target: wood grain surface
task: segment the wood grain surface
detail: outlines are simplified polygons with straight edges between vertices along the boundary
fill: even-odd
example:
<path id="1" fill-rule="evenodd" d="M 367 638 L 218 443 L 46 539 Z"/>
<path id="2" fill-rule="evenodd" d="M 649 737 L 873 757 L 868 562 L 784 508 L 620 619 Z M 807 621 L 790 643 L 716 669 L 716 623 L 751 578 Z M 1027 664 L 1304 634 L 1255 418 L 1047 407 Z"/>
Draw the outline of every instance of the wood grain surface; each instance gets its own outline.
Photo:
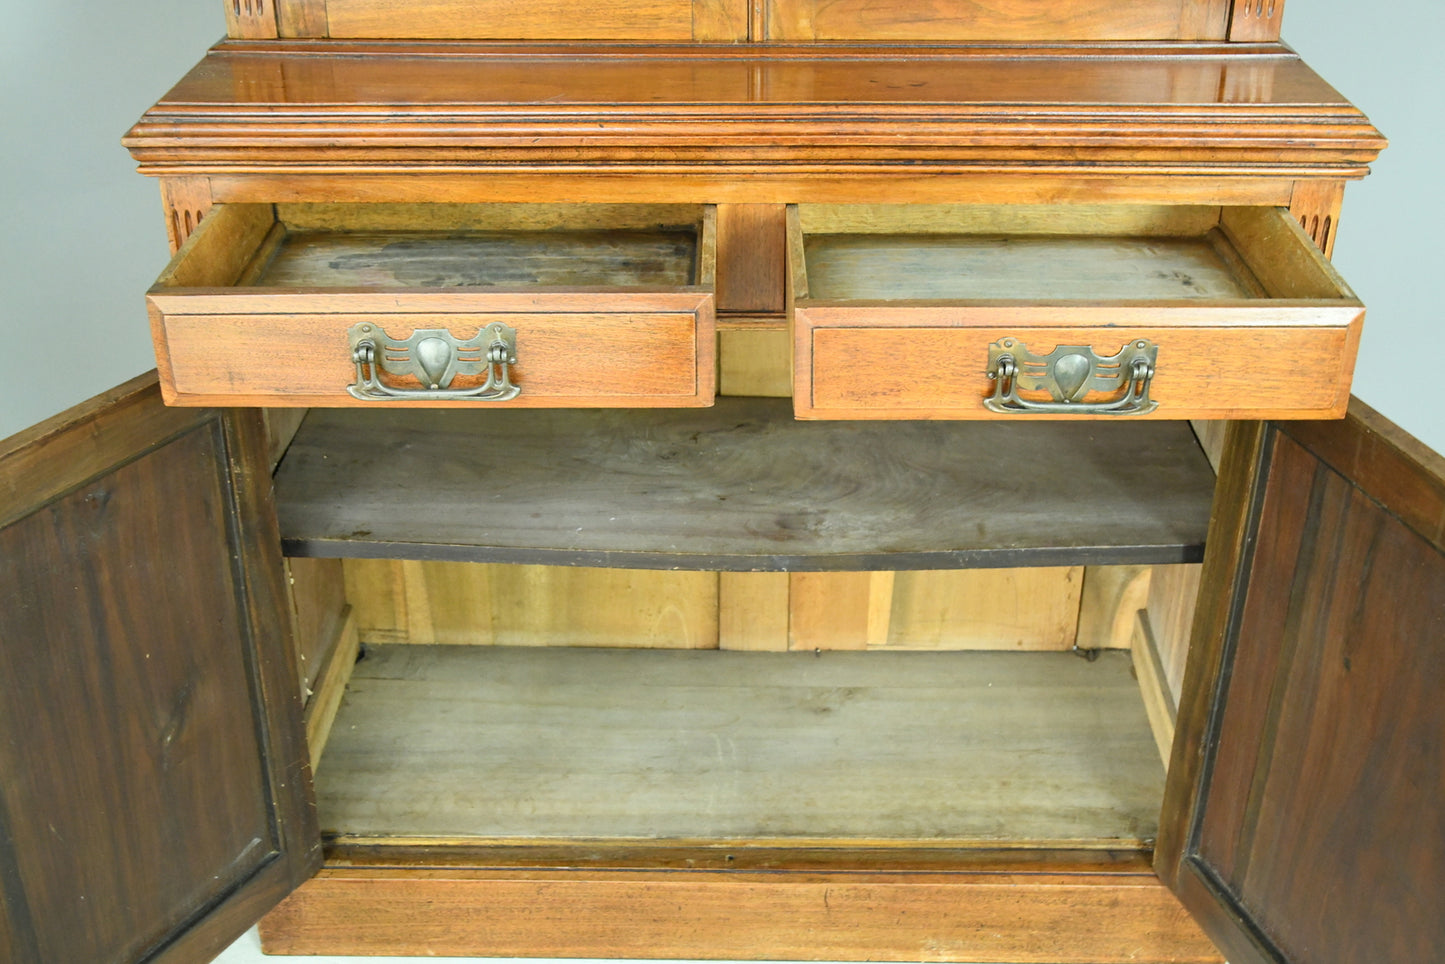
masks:
<path id="1" fill-rule="evenodd" d="M 511 289 L 542 286 L 615 288 L 628 287 L 678 287 L 696 284 L 697 237 L 694 233 L 674 232 L 436 232 L 350 232 L 289 232 L 252 284 L 265 287 L 390 287 L 423 288 L 480 287 Z"/>
<path id="2" fill-rule="evenodd" d="M 265 440 L 257 414 L 166 410 L 149 375 L 6 442 L 0 454 L 0 481 L 9 497 L 0 529 L 0 774 L 0 946 L 16 964 L 58 961 L 146 961 L 185 964 L 214 956 L 318 865 L 321 853 L 307 786 L 298 683 L 271 502 Z"/>
<path id="3" fill-rule="evenodd" d="M 715 408 L 696 411 L 496 412 L 312 411 L 276 477 L 286 550 L 292 554 L 494 561 L 649 568 L 842 570 L 1190 561 L 1198 558 L 1213 489 L 1213 474 L 1185 424 L 1071 424 L 795 422 L 784 399 L 722 399 Z"/>
<path id="4" fill-rule="evenodd" d="M 1371 955 L 1398 961 L 1427 957 L 1445 941 L 1445 930 L 1432 895 L 1445 874 L 1445 825 L 1431 816 L 1445 792 L 1439 765 L 1445 722 L 1435 695 L 1445 676 L 1445 558 L 1440 543 L 1413 530 L 1296 442 L 1282 435 L 1273 447 L 1259 536 L 1224 699 L 1229 700 L 1206 781 L 1194 860 L 1287 959 L 1345 964 Z M 1230 947 L 1231 960 L 1254 960 Z"/>
<path id="5" fill-rule="evenodd" d="M 1338 418 L 1347 407 L 1363 314 L 1358 308 L 1280 309 L 1304 324 L 1234 325 L 1251 310 L 1176 308 L 1164 316 L 1166 321 L 1201 321 L 1197 325 L 1159 326 L 1159 309 L 1082 307 L 1022 309 L 971 306 L 954 308 L 822 308 L 797 311 L 794 409 L 800 418 L 889 419 L 1103 419 L 1119 421 L 1290 417 L 1295 418 Z M 1145 339 L 1157 346 L 1159 355 L 1149 397 L 1159 404 L 1152 412 L 1123 416 L 1082 413 L 998 415 L 982 406 L 996 385 L 987 375 L 990 344 L 1010 338 L 1044 356 L 1058 346 L 1087 346 L 1100 355 L 1114 355 L 1132 340 Z M 1084 401 L 1108 400 L 1114 395 L 1092 392 Z M 1040 401 L 1052 400 L 1046 391 L 1023 393 Z M 1039 323 L 1055 318 L 1066 323 L 1058 328 Z"/>
<path id="6" fill-rule="evenodd" d="M 1263 296 L 1263 290 L 1221 249 L 1223 238 L 1197 237 L 1165 238 L 870 234 L 866 235 L 809 235 L 804 241 L 808 298 L 816 301 L 941 299 L 956 300 L 1129 300 L 1240 299 Z"/>
<path id="7" fill-rule="evenodd" d="M 262 923 L 262 944 L 270 953 L 438 954 L 605 958 L 956 961 L 986 961 L 1046 964 L 1074 957 L 1100 964 L 1219 964 L 1222 958 L 1153 875 L 1128 872 L 1039 873 L 1022 862 L 999 872 L 932 874 L 677 871 L 672 873 L 337 868 L 322 872 Z"/>
<path id="8" fill-rule="evenodd" d="M 1445 461 L 1359 402 L 1340 423 L 1233 426 L 1224 451 L 1220 523 L 1211 532 L 1155 866 L 1233 961 L 1410 959 L 1429 955 L 1442 938 L 1433 900 L 1445 857 L 1439 822 L 1426 818 L 1439 794 L 1439 703 L 1431 695 L 1441 676 L 1442 562 L 1445 558 Z"/>
<path id="9" fill-rule="evenodd" d="M 320 819 L 326 831 L 345 837 L 887 840 L 914 842 L 1030 842 L 1036 846 L 1140 845 L 1154 836 L 1164 775 L 1124 652 L 1087 660 L 1070 653 L 770 653 L 374 646 L 356 667 L 316 778 Z"/>

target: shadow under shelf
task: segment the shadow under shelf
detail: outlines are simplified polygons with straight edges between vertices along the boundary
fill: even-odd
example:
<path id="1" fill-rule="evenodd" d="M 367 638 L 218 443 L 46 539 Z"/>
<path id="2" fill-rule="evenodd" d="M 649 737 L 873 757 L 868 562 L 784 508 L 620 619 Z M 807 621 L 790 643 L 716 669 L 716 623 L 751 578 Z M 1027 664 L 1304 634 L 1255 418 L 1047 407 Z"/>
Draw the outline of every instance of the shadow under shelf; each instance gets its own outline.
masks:
<path id="1" fill-rule="evenodd" d="M 795 421 L 789 399 L 721 398 L 709 409 L 311 410 L 275 475 L 283 548 L 291 556 L 381 558 L 718 571 L 836 571 L 1187 563 L 1201 560 L 1216 479 L 1187 422 Z"/>

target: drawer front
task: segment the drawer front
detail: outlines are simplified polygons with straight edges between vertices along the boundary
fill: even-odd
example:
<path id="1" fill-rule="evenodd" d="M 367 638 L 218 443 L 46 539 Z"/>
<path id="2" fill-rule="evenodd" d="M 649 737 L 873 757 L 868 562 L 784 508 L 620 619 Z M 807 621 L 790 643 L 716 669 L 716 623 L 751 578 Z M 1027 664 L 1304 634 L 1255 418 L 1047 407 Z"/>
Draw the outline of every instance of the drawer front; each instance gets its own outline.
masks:
<path id="1" fill-rule="evenodd" d="M 1029 322 L 1029 312 L 1018 312 L 1018 322 L 999 324 L 998 311 L 956 311 L 952 323 L 921 324 L 916 312 L 902 310 L 833 309 L 795 315 L 795 410 L 803 418 L 933 418 L 966 419 L 1035 417 L 1219 418 L 1324 418 L 1344 415 L 1362 317 L 1357 310 L 1319 309 L 1308 311 L 1310 324 L 1209 324 L 1207 314 L 1191 310 L 1189 319 L 1171 318 L 1169 309 L 1112 310 L 1116 324 L 1052 326 Z M 1108 403 L 1121 392 L 1086 395 L 1075 411 L 997 411 L 986 406 L 999 384 L 990 374 L 990 346 L 1010 340 L 1034 355 L 1047 355 L 1060 346 L 1086 346 L 1099 356 L 1109 356 L 1143 339 L 1158 349 L 1148 393 L 1153 410 L 1123 414 L 1090 413 L 1089 404 Z M 1045 405 L 1055 401 L 1048 391 L 1034 390 L 1019 393 Z M 1160 324 L 1162 320 L 1203 322 L 1198 324 Z M 1119 316 L 1136 315 L 1132 323 Z"/>
<path id="2" fill-rule="evenodd" d="M 441 295 L 386 299 L 393 311 L 361 303 L 321 313 L 306 295 L 277 296 L 264 313 L 234 296 L 151 296 L 151 311 L 162 381 L 169 404 L 352 406 L 410 404 L 433 406 L 582 407 L 710 406 L 714 396 L 714 338 L 711 298 L 693 294 L 597 297 L 607 303 L 586 310 L 575 295 L 552 307 L 543 296 L 527 298 L 528 305 L 504 303 L 520 299 Z M 518 394 L 506 400 L 486 400 L 461 394 L 480 379 L 458 379 L 454 398 L 443 392 L 422 397 L 405 393 L 427 388 L 405 374 L 381 376 L 399 394 L 389 399 L 358 397 L 348 389 L 362 382 L 348 333 L 367 324 L 396 344 L 418 331 L 445 331 L 463 342 L 496 323 L 515 331 L 515 360 L 507 373 Z M 376 296 L 332 297 L 330 301 L 377 302 Z M 450 301 L 451 312 L 437 309 L 440 300 Z M 480 302 L 463 311 L 456 301 Z M 412 309 L 396 312 L 398 300 Z"/>

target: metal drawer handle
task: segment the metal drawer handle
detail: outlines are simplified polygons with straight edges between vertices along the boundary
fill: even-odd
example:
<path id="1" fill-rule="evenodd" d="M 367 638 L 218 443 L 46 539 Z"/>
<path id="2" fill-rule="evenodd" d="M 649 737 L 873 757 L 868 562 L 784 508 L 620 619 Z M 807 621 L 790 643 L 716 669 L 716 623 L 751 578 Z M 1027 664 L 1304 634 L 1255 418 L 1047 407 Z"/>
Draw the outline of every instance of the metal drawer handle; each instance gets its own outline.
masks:
<path id="1" fill-rule="evenodd" d="M 516 330 L 498 321 L 484 327 L 471 339 L 460 340 L 444 329 L 415 330 L 407 340 L 392 339 L 373 323 L 357 323 L 348 332 L 357 381 L 346 389 L 355 398 L 374 401 L 439 399 L 450 400 L 504 401 L 517 397 L 521 388 L 511 382 L 510 367 L 517 363 Z M 414 378 L 422 388 L 398 387 L 383 380 L 383 375 L 393 378 Z M 468 377 L 485 376 L 481 383 L 470 387 L 449 387 L 458 376 Z"/>
<path id="2" fill-rule="evenodd" d="M 1149 413 L 1159 404 L 1148 397 L 1159 348 L 1147 339 L 1135 339 L 1112 356 L 1100 356 L 1089 346 L 1059 346 L 1047 355 L 1034 355 L 1017 338 L 1004 338 L 990 345 L 987 375 L 994 383 L 993 394 L 983 401 L 988 410 L 1001 413 L 1106 414 L 1123 415 Z M 1047 391 L 1053 401 L 1039 401 L 1022 398 L 1019 391 Z M 1113 397 L 1104 401 L 1082 402 L 1090 392 L 1114 392 Z"/>

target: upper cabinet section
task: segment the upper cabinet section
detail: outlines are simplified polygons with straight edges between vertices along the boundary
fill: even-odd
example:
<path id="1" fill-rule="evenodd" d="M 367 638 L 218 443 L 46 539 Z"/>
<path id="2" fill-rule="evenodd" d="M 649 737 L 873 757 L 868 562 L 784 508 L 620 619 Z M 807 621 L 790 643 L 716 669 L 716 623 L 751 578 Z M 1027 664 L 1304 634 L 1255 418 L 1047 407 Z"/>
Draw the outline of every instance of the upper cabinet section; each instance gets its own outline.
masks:
<path id="1" fill-rule="evenodd" d="M 1211 185 L 1228 187 L 1228 180 L 1362 177 L 1385 141 L 1364 116 L 1285 47 L 1272 44 L 1163 44 L 950 47 L 509 45 L 475 42 L 230 41 L 220 44 L 136 125 L 124 140 L 145 173 L 164 176 L 502 173 L 704 175 L 744 178 L 750 201 L 771 200 L 756 178 L 821 179 L 891 174 L 917 188 L 934 175 L 1001 173 L 1103 177 L 1205 175 Z M 794 191 L 775 199 L 818 201 Z"/>
<path id="2" fill-rule="evenodd" d="M 566 0 L 259 0 L 225 0 L 230 37 L 241 39 L 287 38 L 546 41 L 570 40 L 686 43 L 840 42 L 844 43 L 1037 42 L 1277 40 L 1285 0 L 892 0 L 595 0 L 580 17 L 577 5 Z"/>

